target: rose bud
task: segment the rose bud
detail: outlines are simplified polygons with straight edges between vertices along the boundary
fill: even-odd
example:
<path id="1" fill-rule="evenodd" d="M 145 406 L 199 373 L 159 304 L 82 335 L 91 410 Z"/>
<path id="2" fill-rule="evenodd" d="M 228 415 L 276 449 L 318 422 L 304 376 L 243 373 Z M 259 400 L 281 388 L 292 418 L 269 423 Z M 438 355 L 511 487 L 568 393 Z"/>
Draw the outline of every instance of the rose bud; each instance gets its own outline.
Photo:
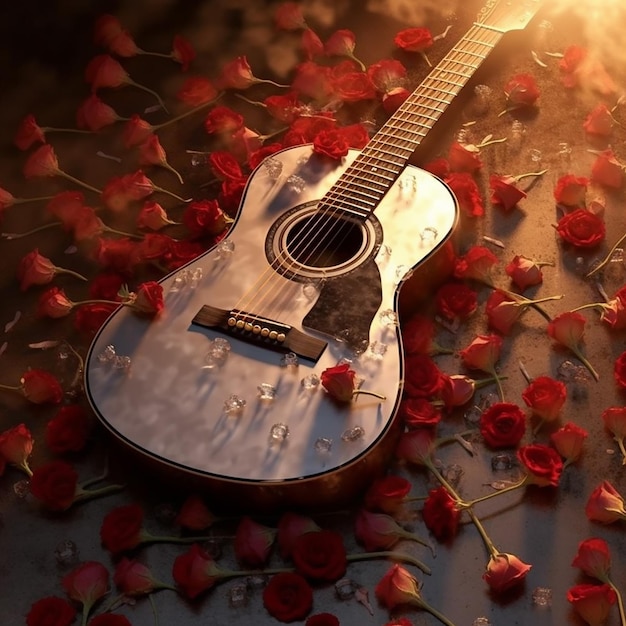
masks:
<path id="1" fill-rule="evenodd" d="M 498 553 L 491 556 L 483 578 L 490 588 L 497 593 L 503 592 L 521 583 L 532 566 L 523 562 L 519 558 L 512 554 L 506 553 Z"/>
<path id="2" fill-rule="evenodd" d="M 624 506 L 624 500 L 610 482 L 605 480 L 593 490 L 588 500 L 585 508 L 585 512 L 589 520 L 606 524 L 621 520 L 626 520 L 626 510 Z"/>
<path id="3" fill-rule="evenodd" d="M 584 441 L 588 435 L 587 431 L 572 423 L 567 423 L 562 428 L 551 434 L 551 440 L 556 449 L 565 460 L 564 466 L 570 464 L 578 459 L 582 452 Z"/>
<path id="4" fill-rule="evenodd" d="M 580 542 L 577 553 L 571 566 L 580 568 L 584 573 L 601 581 L 606 582 L 610 574 L 611 558 L 608 544 L 604 539 L 598 538 L 590 538 Z"/>
<path id="5" fill-rule="evenodd" d="M 615 591 L 607 584 L 600 585 L 592 584 L 579 584 L 569 589 L 566 597 L 578 615 L 591 626 L 599 626 L 607 621 L 609 616 L 611 607 L 616 601 L 617 597 Z"/>
<path id="6" fill-rule="evenodd" d="M 518 458 L 527 471 L 527 483 L 534 484 L 540 486 L 558 486 L 559 481 L 563 468 L 563 463 L 557 451 L 550 447 L 542 444 L 529 444 L 520 448 L 517 453 Z"/>
<path id="7" fill-rule="evenodd" d="M 288 559 L 291 555 L 296 539 L 301 535 L 305 533 L 320 531 L 320 528 L 310 517 L 291 512 L 286 512 L 280 518 L 277 529 L 277 538 L 280 554 L 283 559 Z"/>
<path id="8" fill-rule="evenodd" d="M 243 516 L 237 528 L 234 541 L 234 549 L 237 560 L 240 564 L 254 568 L 262 568 L 267 562 L 276 534 L 275 530 L 256 522 L 247 516 Z"/>

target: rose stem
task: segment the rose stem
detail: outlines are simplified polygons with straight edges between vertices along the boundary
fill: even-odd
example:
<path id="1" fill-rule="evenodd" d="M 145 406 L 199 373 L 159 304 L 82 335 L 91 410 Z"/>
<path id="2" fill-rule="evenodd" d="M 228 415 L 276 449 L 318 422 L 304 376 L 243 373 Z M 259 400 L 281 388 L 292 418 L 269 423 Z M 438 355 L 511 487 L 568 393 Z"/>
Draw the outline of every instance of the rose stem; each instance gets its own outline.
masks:
<path id="1" fill-rule="evenodd" d="M 392 551 L 379 551 L 376 552 L 349 554 L 346 557 L 349 562 L 362 560 L 366 560 L 372 558 L 390 558 L 402 561 L 414 565 L 426 574 L 430 576 L 431 572 L 429 567 L 414 557 L 413 556 Z"/>
<path id="2" fill-rule="evenodd" d="M 522 480 L 516 483 L 505 488 L 501 489 L 480 497 L 464 502 L 465 507 L 470 507 L 476 504 L 487 500 L 507 492 L 513 491 L 523 486 L 527 481 L 528 476 L 525 476 Z"/>
<path id="3" fill-rule="evenodd" d="M 599 264 L 589 272 L 586 275 L 587 279 L 593 275 L 605 266 L 610 260 L 615 251 L 626 239 L 626 234 L 624 234 L 614 245 L 611 249 L 607 254 L 601 263 Z"/>
<path id="4" fill-rule="evenodd" d="M 93 192 L 101 195 L 102 191 L 78 179 L 63 171 L 57 168 L 56 173 L 70 181 L 82 186 L 87 189 L 93 191 Z"/>
<path id="5" fill-rule="evenodd" d="M 153 131 L 157 131 L 167 126 L 185 118 L 197 112 L 214 103 L 223 95 L 219 93 L 217 97 L 194 108 L 183 113 L 160 124 L 152 126 Z"/>
<path id="6" fill-rule="evenodd" d="M 10 240 L 19 239 L 52 227 L 60 226 L 63 224 L 60 222 L 51 222 L 53 223 L 46 224 L 25 232 L 21 233 L 4 233 L 0 234 L 0 236 L 4 239 Z"/>
<path id="7" fill-rule="evenodd" d="M 128 82 L 131 85 L 148 93 L 149 93 L 155 97 L 164 111 L 169 114 L 169 111 L 161 98 L 158 93 L 151 89 L 145 86 L 138 83 L 131 79 L 129 79 Z"/>

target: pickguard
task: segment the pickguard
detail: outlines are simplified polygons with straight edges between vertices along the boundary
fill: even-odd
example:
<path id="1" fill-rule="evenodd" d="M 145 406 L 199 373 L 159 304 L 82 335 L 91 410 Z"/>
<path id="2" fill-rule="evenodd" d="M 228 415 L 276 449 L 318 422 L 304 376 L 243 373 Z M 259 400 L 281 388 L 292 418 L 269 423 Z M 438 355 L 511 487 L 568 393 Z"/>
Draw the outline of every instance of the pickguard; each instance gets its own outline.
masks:
<path id="1" fill-rule="evenodd" d="M 303 320 L 304 327 L 321 332 L 347 343 L 349 347 L 358 353 L 363 351 L 370 342 L 370 328 L 382 301 L 382 290 L 380 273 L 375 260 L 371 258 L 349 273 L 324 282 L 317 302 Z M 362 288 L 367 284 L 367 289 Z"/>

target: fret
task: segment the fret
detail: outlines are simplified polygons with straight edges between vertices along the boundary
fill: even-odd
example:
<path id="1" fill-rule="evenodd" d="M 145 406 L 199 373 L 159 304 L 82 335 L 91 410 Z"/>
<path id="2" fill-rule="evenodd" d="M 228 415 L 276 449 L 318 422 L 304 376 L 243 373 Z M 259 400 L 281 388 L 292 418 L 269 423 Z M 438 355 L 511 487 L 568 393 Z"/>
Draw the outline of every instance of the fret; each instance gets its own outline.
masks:
<path id="1" fill-rule="evenodd" d="M 487 29 L 487 30 L 503 34 L 506 32 L 493 26 L 487 24 L 476 22 L 474 22 L 474 26 L 481 28 Z"/>
<path id="2" fill-rule="evenodd" d="M 457 92 L 453 91 L 448 91 L 439 87 L 436 86 L 432 86 L 427 88 L 432 89 L 439 92 L 444 93 L 453 97 L 457 96 Z M 425 80 L 437 80 L 435 79 L 430 79 L 430 77 L 429 77 Z"/>
<path id="3" fill-rule="evenodd" d="M 376 206 L 380 200 L 382 194 L 378 194 L 373 198 L 358 196 L 356 191 L 352 185 L 344 186 L 343 190 L 340 190 L 341 185 L 338 181 L 327 194 L 325 198 L 332 201 L 337 205 L 346 205 L 344 204 L 354 205 L 364 209 L 369 209 Z"/>
<path id="4" fill-rule="evenodd" d="M 448 106 L 451 102 L 451 100 L 447 100 L 442 98 L 438 98 L 435 96 L 428 94 L 427 96 L 426 93 L 423 97 L 437 102 L 442 103 Z M 433 107 L 430 107 L 434 110 L 440 110 Z M 443 114 L 443 111 L 439 111 L 442 112 Z"/>
<path id="5" fill-rule="evenodd" d="M 450 80 L 439 77 L 435 77 L 432 79 L 438 82 L 442 82 L 461 88 L 466 83 L 460 83 Z"/>
<path id="6" fill-rule="evenodd" d="M 380 199 L 380 192 L 376 190 L 372 193 L 366 193 L 372 190 L 364 190 L 362 185 L 347 181 L 341 180 L 337 182 L 337 183 L 329 193 L 330 197 L 340 193 L 346 192 L 350 195 L 352 200 L 370 205 L 376 205 Z"/>
<path id="7" fill-rule="evenodd" d="M 472 74 L 477 68 L 477 66 L 473 64 L 464 62 L 459 60 L 454 59 L 456 60 L 448 59 L 447 57 L 442 60 L 442 63 L 447 61 L 448 62 L 453 63 L 457 65 L 461 65 L 469 68 L 472 70 Z"/>
<path id="8" fill-rule="evenodd" d="M 430 130 L 433 125 L 421 121 L 417 119 L 405 119 L 401 120 L 397 120 L 398 122 L 409 123 L 412 125 L 416 125 Z M 411 117 L 424 118 L 433 121 L 437 121 L 439 118 L 439 116 L 430 116 L 426 114 L 422 113 L 413 113 L 409 115 L 413 116 Z M 389 125 L 394 128 L 402 128 L 395 125 L 395 121 Z M 404 129 L 406 127 L 401 127 Z"/>
<path id="9" fill-rule="evenodd" d="M 493 48 L 496 44 L 491 44 L 484 41 L 467 38 L 464 38 L 463 41 L 478 45 L 484 46 L 489 48 Z"/>
<path id="10" fill-rule="evenodd" d="M 452 50 L 463 54 L 467 54 L 480 58 L 484 60 L 486 57 L 486 55 L 464 50 L 463 51 L 459 50 L 456 47 Z"/>
<path id="11" fill-rule="evenodd" d="M 338 209 L 359 215 L 361 217 L 365 218 L 372 213 L 372 208 L 360 206 L 352 203 L 346 198 L 336 197 L 338 198 L 329 198 L 330 191 L 322 202 L 318 205 L 322 210 L 327 209 L 337 210 Z"/>
<path id="12" fill-rule="evenodd" d="M 376 139 L 372 146 L 369 145 L 366 147 L 367 151 L 367 155 L 371 155 L 375 150 L 377 153 L 375 157 L 382 162 L 389 164 L 395 165 L 402 168 L 405 162 L 403 156 L 391 153 L 388 150 L 380 149 L 379 145 L 384 148 L 388 146 L 388 142 L 382 143 L 380 139 Z M 410 155 L 413 148 L 404 149 Z"/>
<path id="13" fill-rule="evenodd" d="M 468 79 L 470 78 L 471 74 L 467 74 L 459 71 L 448 69 L 442 70 L 442 73 L 451 74 L 453 74 L 459 76 L 463 78 Z"/>
<path id="14" fill-rule="evenodd" d="M 408 158 L 416 146 L 418 142 L 410 142 L 416 145 L 407 146 L 405 140 L 405 145 L 402 146 L 392 142 L 391 146 L 406 152 L 406 157 L 396 154 L 390 153 L 386 150 L 379 150 L 386 158 L 399 159 L 400 161 L 399 165 L 404 165 L 403 158 Z M 390 142 L 388 141 L 382 142 L 382 138 L 383 134 L 388 140 L 390 138 L 396 140 L 400 139 L 386 133 L 387 128 L 383 128 L 379 133 L 380 137 L 376 141 L 372 148 L 378 148 L 378 144 L 384 147 L 390 147 Z"/>
<path id="15" fill-rule="evenodd" d="M 379 178 L 384 182 L 377 183 L 382 185 L 390 180 L 396 175 L 398 170 L 388 167 L 386 162 L 363 155 L 363 159 L 356 159 L 360 162 L 369 159 L 369 161 L 361 164 L 363 168 L 369 175 L 373 175 Z M 393 176 L 386 176 L 385 173 L 389 173 Z M 350 169 L 346 173 L 350 173 Z M 372 160 L 374 164 L 370 163 Z"/>
<path id="16" fill-rule="evenodd" d="M 385 193 L 390 180 L 386 180 L 384 184 L 377 180 L 372 180 L 369 176 L 367 172 L 352 173 L 347 171 L 344 178 L 337 182 L 339 184 L 345 182 L 360 184 L 364 182 L 369 183 L 365 185 L 370 192 L 379 196 Z M 389 177 L 392 182 L 397 176 L 397 171 L 393 177 Z"/>

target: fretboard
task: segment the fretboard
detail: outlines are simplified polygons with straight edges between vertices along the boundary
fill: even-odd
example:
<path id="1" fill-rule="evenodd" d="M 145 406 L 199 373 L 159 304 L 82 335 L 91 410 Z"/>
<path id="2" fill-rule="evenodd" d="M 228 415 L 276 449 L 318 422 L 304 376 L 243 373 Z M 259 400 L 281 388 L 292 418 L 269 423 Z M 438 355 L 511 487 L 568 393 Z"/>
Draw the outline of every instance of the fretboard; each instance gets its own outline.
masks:
<path id="1" fill-rule="evenodd" d="M 355 160 L 319 203 L 319 208 L 323 210 L 339 210 L 364 219 L 374 211 L 390 187 L 399 176 L 412 154 L 502 37 L 503 31 L 476 22 L 461 40 L 448 53 L 373 137 Z"/>

